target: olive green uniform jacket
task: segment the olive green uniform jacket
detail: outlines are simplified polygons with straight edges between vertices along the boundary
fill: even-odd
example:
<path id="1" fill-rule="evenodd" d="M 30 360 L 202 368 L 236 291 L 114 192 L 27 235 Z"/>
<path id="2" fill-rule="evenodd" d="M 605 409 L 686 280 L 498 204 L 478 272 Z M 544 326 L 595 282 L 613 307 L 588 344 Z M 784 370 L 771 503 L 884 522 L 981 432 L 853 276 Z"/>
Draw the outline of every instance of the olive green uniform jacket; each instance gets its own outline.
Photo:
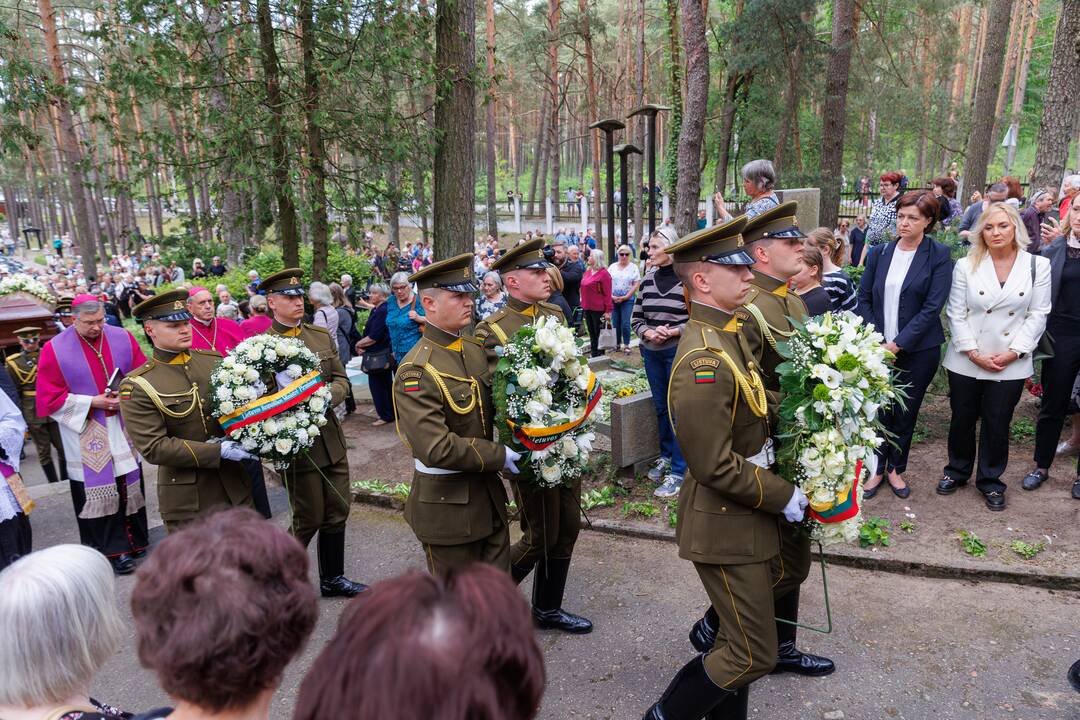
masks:
<path id="1" fill-rule="evenodd" d="M 504 535 L 501 563 L 506 564 L 507 532 L 506 493 L 498 473 L 505 463 L 506 449 L 502 444 L 491 440 L 494 414 L 487 357 L 479 341 L 447 333 L 428 321 L 421 338 L 407 354 L 396 372 L 393 391 L 397 431 L 416 461 L 411 490 L 405 505 L 405 518 L 424 546 L 447 546 L 481 542 L 498 532 Z M 443 569 L 447 563 L 434 563 Z M 478 555 L 477 560 L 492 560 Z"/>
<path id="2" fill-rule="evenodd" d="M 210 377 L 221 358 L 217 352 L 198 350 L 176 353 L 155 349 L 152 359 L 124 377 L 119 390 L 121 416 L 133 445 L 147 461 L 158 466 L 157 490 L 161 515 L 170 530 L 218 506 L 252 506 L 250 482 L 241 463 L 221 459 L 221 444 L 208 442 L 212 438 L 221 438 L 223 433 L 216 419 L 208 415 L 211 388 Z"/>

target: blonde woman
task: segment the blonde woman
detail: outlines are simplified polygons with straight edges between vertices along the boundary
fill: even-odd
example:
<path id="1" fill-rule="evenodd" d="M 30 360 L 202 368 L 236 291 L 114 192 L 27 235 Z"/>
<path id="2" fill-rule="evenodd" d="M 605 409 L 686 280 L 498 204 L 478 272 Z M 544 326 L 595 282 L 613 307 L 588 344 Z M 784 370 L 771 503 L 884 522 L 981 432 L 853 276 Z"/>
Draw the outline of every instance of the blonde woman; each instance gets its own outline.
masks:
<path id="1" fill-rule="evenodd" d="M 633 260 L 633 252 L 629 245 L 623 244 L 617 248 L 617 260 L 607 268 L 612 280 L 613 322 L 616 331 L 617 345 L 628 355 L 631 335 L 631 316 L 634 304 L 634 298 L 641 281 L 641 274 L 637 265 Z"/>
<path id="2" fill-rule="evenodd" d="M 1006 484 L 1000 480 L 1008 463 L 1009 432 L 1013 411 L 1033 370 L 1032 355 L 1043 333 L 1051 306 L 1051 278 L 1050 261 L 1027 253 L 1028 238 L 1022 219 L 1012 205 L 996 201 L 977 220 L 971 233 L 972 245 L 967 256 L 956 262 L 947 308 L 951 339 L 944 357 L 950 388 L 951 421 L 948 442 L 948 461 L 936 492 L 948 496 L 967 483 L 974 471 L 976 485 L 990 511 L 1004 511 Z M 977 421 L 981 424 L 977 453 L 975 431 Z"/>
<path id="3" fill-rule="evenodd" d="M 612 288 L 612 280 L 606 266 L 606 259 L 601 249 L 592 249 L 588 256 L 580 290 L 580 298 L 586 325 L 590 338 L 591 358 L 601 355 L 598 344 L 600 332 L 605 322 L 610 320 L 613 309 Z"/>

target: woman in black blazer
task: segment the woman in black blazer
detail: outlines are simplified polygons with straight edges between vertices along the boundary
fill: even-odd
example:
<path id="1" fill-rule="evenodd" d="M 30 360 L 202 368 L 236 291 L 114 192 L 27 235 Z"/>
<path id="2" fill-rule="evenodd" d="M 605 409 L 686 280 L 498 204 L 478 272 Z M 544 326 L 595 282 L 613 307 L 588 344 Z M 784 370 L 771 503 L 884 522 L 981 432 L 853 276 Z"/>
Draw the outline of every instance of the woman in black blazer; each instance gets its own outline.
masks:
<path id="1" fill-rule="evenodd" d="M 1074 381 L 1080 368 L 1080 203 L 1074 202 L 1069 209 L 1064 235 L 1055 240 L 1040 253 L 1050 261 L 1051 277 L 1051 310 L 1046 322 L 1046 332 L 1053 338 L 1054 356 L 1043 361 L 1041 372 L 1043 395 L 1036 427 L 1035 450 L 1035 468 L 1023 478 L 1022 487 L 1026 490 L 1035 490 L 1048 479 L 1050 467 L 1054 459 Z M 1077 476 L 1073 483 L 1071 493 L 1073 498 L 1080 499 L 1080 460 L 1078 460 Z M 1080 422 L 1080 416 L 1074 416 L 1073 423 Z"/>
<path id="2" fill-rule="evenodd" d="M 884 347 L 895 355 L 896 383 L 906 386 L 906 408 L 897 403 L 882 410 L 879 416 L 884 426 L 894 437 L 883 442 L 877 453 L 877 473 L 864 487 L 864 499 L 876 494 L 886 474 L 892 491 L 900 498 L 909 497 L 910 490 L 903 479 L 914 429 L 924 395 L 937 370 L 945 337 L 939 316 L 949 296 L 953 264 L 949 249 L 924 233 L 938 218 L 938 202 L 930 191 L 906 192 L 897 203 L 897 240 L 875 247 L 868 253 L 859 290 L 858 313 L 885 336 Z"/>

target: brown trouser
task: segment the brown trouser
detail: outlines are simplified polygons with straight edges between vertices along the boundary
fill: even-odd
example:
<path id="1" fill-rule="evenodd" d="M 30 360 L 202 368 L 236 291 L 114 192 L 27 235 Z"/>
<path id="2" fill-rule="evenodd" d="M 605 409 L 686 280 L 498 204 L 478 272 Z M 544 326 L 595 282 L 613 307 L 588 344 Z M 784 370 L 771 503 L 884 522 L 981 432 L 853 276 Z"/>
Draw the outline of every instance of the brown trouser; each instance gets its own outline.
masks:
<path id="1" fill-rule="evenodd" d="M 571 557 L 581 526 L 580 500 L 581 496 L 581 483 L 579 479 L 569 487 L 564 485 L 554 488 L 541 488 L 534 484 L 515 480 L 512 484 L 515 498 L 520 510 L 520 518 L 523 537 L 512 547 L 510 555 L 512 564 L 520 567 L 531 568 L 545 556 L 566 559 Z"/>
<path id="2" fill-rule="evenodd" d="M 797 589 L 807 578 L 811 564 L 811 542 L 808 534 L 797 526 L 782 519 L 779 524 L 780 552 L 772 561 L 772 570 L 774 577 L 774 597 L 780 598 Z"/>
<path id="3" fill-rule="evenodd" d="M 500 521 L 499 526 L 493 533 L 477 541 L 451 545 L 435 545 L 424 543 L 423 546 L 429 573 L 443 575 L 450 571 L 475 562 L 489 564 L 507 572 L 510 570 L 510 548 L 508 527 Z"/>
<path id="4" fill-rule="evenodd" d="M 772 569 L 775 558 L 767 561 L 734 565 L 693 563 L 719 619 L 719 630 L 712 650 L 705 655 L 704 663 L 707 674 L 714 683 L 728 690 L 738 689 L 769 673 L 776 665 L 777 632 L 774 617 L 774 577 Z"/>
<path id="5" fill-rule="evenodd" d="M 287 489 L 292 513 L 290 532 L 306 547 L 318 531 L 343 532 L 348 518 L 350 506 L 349 470 L 347 459 L 343 458 L 339 462 L 313 470 L 295 470 L 291 467 L 282 472 L 283 481 Z"/>
<path id="6" fill-rule="evenodd" d="M 66 462 L 58 425 L 55 421 L 50 421 L 44 423 L 28 425 L 28 429 L 30 436 L 36 448 L 39 462 L 42 466 L 52 463 L 52 448 L 56 448 L 61 477 L 67 477 Z"/>

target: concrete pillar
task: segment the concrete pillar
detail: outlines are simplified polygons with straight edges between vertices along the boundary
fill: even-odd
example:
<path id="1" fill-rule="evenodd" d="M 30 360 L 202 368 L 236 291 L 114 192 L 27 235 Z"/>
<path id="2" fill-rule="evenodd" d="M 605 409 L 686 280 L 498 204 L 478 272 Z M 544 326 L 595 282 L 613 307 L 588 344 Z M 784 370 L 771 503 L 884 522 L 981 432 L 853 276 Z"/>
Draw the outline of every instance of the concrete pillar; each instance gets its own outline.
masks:
<path id="1" fill-rule="evenodd" d="M 704 209 L 706 214 L 706 227 L 711 227 L 714 223 L 715 208 L 712 198 L 707 196 L 704 205 L 705 205 Z"/>
<path id="2" fill-rule="evenodd" d="M 513 202 L 514 208 L 514 218 L 515 230 L 518 234 L 522 232 L 521 203 L 521 199 L 515 195 Z"/>
<path id="3" fill-rule="evenodd" d="M 545 222 L 546 234 L 550 236 L 553 234 L 553 200 L 549 197 L 545 197 Z"/>
<path id="4" fill-rule="evenodd" d="M 579 202 L 580 212 L 580 231 L 583 236 L 587 232 L 589 225 L 589 204 L 587 198 L 583 195 Z"/>
<path id="5" fill-rule="evenodd" d="M 383 225 L 383 221 L 381 207 L 382 206 L 376 205 L 375 210 L 375 224 L 380 226 Z"/>
<path id="6" fill-rule="evenodd" d="M 658 225 L 658 227 L 662 226 L 670 216 L 670 203 L 668 194 L 664 193 L 662 196 L 662 216 Z"/>
<path id="7" fill-rule="evenodd" d="M 820 188 L 794 188 L 790 189 L 777 190 L 777 194 L 780 202 L 794 201 L 798 202 L 797 217 L 798 225 L 805 233 L 819 226 L 820 208 Z"/>

